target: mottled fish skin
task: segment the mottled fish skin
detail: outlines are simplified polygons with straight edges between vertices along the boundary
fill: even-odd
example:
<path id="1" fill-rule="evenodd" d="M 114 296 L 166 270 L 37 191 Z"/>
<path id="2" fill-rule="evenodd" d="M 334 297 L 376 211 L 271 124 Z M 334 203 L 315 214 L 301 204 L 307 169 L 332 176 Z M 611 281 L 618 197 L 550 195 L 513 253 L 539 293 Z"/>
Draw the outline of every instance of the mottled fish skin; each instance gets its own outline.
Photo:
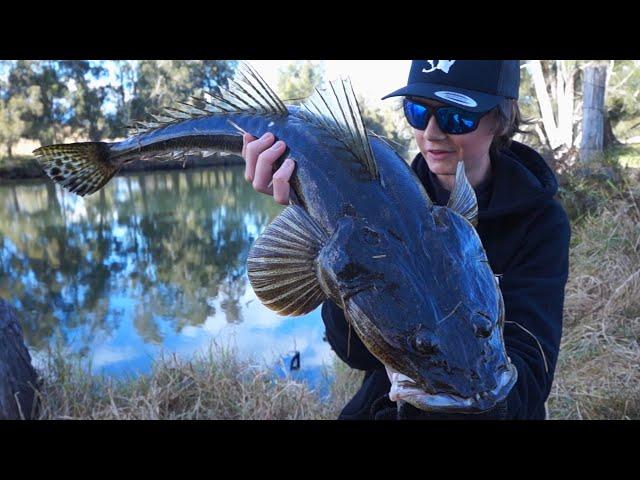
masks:
<path id="1" fill-rule="evenodd" d="M 303 315 L 329 298 L 344 309 L 347 320 L 370 351 L 385 364 L 395 378 L 402 378 L 402 384 L 394 385 L 394 396 L 425 410 L 475 412 L 486 410 L 505 398 L 518 376 L 506 354 L 502 334 L 504 311 L 501 293 L 473 224 L 477 221 L 477 201 L 460 162 L 449 206 L 434 206 L 416 175 L 406 163 L 384 140 L 366 133 L 351 86 L 347 81 L 332 82 L 326 90 L 319 90 L 301 106 L 285 106 L 250 67 L 242 67 L 228 89 L 213 94 L 205 107 L 183 106 L 140 126 L 136 134 L 122 142 L 77 144 L 43 147 L 36 151 L 45 170 L 56 182 L 82 196 L 99 190 L 124 164 L 135 159 L 174 158 L 187 152 L 227 151 L 240 154 L 243 131 L 258 138 L 268 131 L 287 143 L 287 149 L 273 166 L 275 171 L 288 155 L 297 161 L 291 180 L 291 205 L 269 225 L 251 248 L 247 262 L 249 279 L 258 297 L 268 307 L 284 315 Z"/>

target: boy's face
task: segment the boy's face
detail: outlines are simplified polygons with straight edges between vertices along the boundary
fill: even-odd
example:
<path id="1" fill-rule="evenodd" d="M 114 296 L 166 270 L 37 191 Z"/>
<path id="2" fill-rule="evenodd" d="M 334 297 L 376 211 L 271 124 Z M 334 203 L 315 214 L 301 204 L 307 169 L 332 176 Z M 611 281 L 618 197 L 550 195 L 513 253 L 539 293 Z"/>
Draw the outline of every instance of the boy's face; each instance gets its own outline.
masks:
<path id="1" fill-rule="evenodd" d="M 435 175 L 455 175 L 457 164 L 460 160 L 464 161 L 468 176 L 474 170 L 485 168 L 489 165 L 489 150 L 494 137 L 496 125 L 496 120 L 493 114 L 488 114 L 481 118 L 478 128 L 472 132 L 460 135 L 447 134 L 441 131 L 434 116 L 430 118 L 425 130 L 414 129 L 414 136 L 418 146 L 430 169 Z M 443 103 L 431 100 L 413 97 L 412 101 L 433 107 L 443 106 Z"/>

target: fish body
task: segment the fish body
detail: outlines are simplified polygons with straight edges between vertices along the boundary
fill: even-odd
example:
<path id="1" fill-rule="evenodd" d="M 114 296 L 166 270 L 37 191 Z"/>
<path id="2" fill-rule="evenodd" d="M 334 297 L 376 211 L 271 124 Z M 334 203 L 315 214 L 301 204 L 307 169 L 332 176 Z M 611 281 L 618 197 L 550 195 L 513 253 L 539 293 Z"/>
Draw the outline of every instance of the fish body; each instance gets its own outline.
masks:
<path id="1" fill-rule="evenodd" d="M 243 131 L 258 137 L 267 132 L 286 142 L 288 149 L 273 167 L 277 169 L 288 155 L 295 159 L 291 203 L 262 233 L 250 250 L 247 262 L 249 280 L 261 302 L 282 315 L 296 316 L 310 312 L 329 298 L 344 309 L 346 319 L 367 347 L 387 368 L 392 383 L 391 398 L 408 402 L 423 410 L 473 413 L 487 410 L 506 397 L 518 377 L 506 353 L 503 340 L 504 308 L 501 293 L 473 224 L 478 216 L 475 195 L 467 181 L 462 162 L 458 165 L 454 189 L 448 207 L 435 206 L 412 170 L 384 140 L 366 133 L 350 83 L 343 81 L 332 82 L 327 90 L 319 90 L 301 107 L 284 105 L 249 66 L 243 66 L 228 90 L 217 92 L 205 107 L 170 111 L 123 142 L 45 146 L 36 151 L 47 174 L 70 190 L 82 195 L 98 191 L 125 163 L 140 158 L 175 157 L 188 153 L 218 150 L 241 153 Z"/>

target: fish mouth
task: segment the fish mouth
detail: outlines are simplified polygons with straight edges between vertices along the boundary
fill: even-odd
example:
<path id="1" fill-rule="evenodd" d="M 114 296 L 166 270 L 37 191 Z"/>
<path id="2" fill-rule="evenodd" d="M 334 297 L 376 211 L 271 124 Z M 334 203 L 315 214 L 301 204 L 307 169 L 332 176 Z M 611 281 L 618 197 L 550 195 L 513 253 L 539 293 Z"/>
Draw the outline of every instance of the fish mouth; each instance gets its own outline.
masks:
<path id="1" fill-rule="evenodd" d="M 417 387 L 416 381 L 388 367 L 386 369 L 392 385 L 388 397 L 393 401 L 404 401 L 419 409 L 430 412 L 453 413 L 481 413 L 490 409 L 505 398 L 517 381 L 517 369 L 510 363 L 506 370 L 501 373 L 497 385 L 494 389 L 479 393 L 467 398 L 449 393 L 428 393 Z"/>

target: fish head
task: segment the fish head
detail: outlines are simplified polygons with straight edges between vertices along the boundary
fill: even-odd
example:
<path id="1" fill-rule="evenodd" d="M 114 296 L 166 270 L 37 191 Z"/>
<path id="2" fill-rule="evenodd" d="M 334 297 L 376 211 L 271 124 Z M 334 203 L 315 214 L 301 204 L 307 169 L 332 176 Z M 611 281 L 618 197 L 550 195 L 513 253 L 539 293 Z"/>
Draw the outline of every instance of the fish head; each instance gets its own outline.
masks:
<path id="1" fill-rule="evenodd" d="M 346 317 L 365 345 L 386 367 L 392 384 L 390 396 L 393 400 L 403 400 L 423 410 L 442 412 L 463 412 L 474 413 L 488 410 L 504 399 L 515 383 L 517 374 L 506 353 L 502 332 L 504 321 L 504 305 L 497 281 L 490 268 L 480 241 L 472 226 L 461 217 L 446 219 L 446 229 L 436 223 L 422 228 L 421 234 L 405 240 L 386 228 L 377 228 L 363 219 L 348 217 L 340 221 L 333 235 L 318 257 L 318 273 L 325 290 L 335 302 L 343 307 Z M 414 255 L 418 250 L 424 255 Z"/>

